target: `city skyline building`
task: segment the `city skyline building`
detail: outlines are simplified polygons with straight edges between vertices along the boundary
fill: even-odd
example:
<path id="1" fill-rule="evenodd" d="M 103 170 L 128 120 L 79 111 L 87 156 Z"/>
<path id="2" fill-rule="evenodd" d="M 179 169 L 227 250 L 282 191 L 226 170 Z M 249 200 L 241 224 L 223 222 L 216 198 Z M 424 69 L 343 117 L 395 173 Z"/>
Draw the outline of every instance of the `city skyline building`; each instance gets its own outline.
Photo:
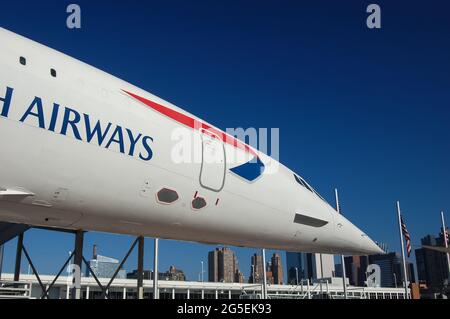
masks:
<path id="1" fill-rule="evenodd" d="M 239 270 L 238 261 L 234 251 L 227 247 L 221 247 L 209 252 L 208 255 L 208 281 L 213 282 L 225 282 L 229 283 L 238 282 L 242 280 L 243 274 Z"/>
<path id="2" fill-rule="evenodd" d="M 283 274 L 282 263 L 280 254 L 276 253 L 275 252 L 272 256 L 271 261 L 271 270 L 274 284 L 282 284 L 283 282 Z"/>
<path id="3" fill-rule="evenodd" d="M 380 287 L 390 287 L 403 286 L 403 275 L 401 255 L 395 252 L 391 252 L 386 254 L 370 255 L 369 258 L 369 264 L 376 264 L 380 267 L 381 275 L 381 280 Z M 413 268 L 413 264 L 407 261 L 406 265 L 408 281 L 410 283 L 415 281 L 414 271 L 410 270 L 415 268 Z"/>
<path id="4" fill-rule="evenodd" d="M 313 279 L 330 278 L 334 277 L 335 273 L 335 268 L 334 255 L 328 254 L 310 253 L 306 255 L 312 260 L 307 264 L 311 264 L 312 268 L 308 269 L 308 277 L 311 281 Z"/>
<path id="5" fill-rule="evenodd" d="M 365 256 L 346 256 L 344 259 L 346 274 L 350 285 L 362 287 L 366 287 L 367 275 L 367 268 L 369 264 L 377 264 L 380 268 L 380 274 L 381 278 L 380 287 L 403 287 L 403 280 L 401 258 L 399 254 L 394 252 L 389 253 Z M 407 261 L 408 281 L 411 283 L 416 281 L 415 277 L 414 266 L 412 263 Z M 341 278 L 343 272 L 339 271 Z"/>
<path id="6" fill-rule="evenodd" d="M 89 261 L 89 265 L 93 272 L 96 277 L 101 278 L 112 278 L 117 269 L 119 265 L 119 260 L 110 257 L 99 255 L 97 252 L 97 245 L 93 245 L 93 258 Z M 122 279 L 126 278 L 126 272 L 124 269 L 120 269 L 116 277 L 117 278 L 122 278 Z M 88 277 L 92 276 L 91 270 L 86 269 L 86 276 Z"/>
<path id="7" fill-rule="evenodd" d="M 267 284 L 274 284 L 274 279 L 272 271 L 272 265 L 270 261 L 266 263 L 266 276 Z"/>
<path id="8" fill-rule="evenodd" d="M 235 275 L 235 282 L 238 283 L 244 283 L 245 281 L 245 277 L 243 273 L 244 272 L 242 272 L 238 269 L 237 268 Z"/>
<path id="9" fill-rule="evenodd" d="M 209 252 L 208 255 L 208 281 L 211 282 L 219 282 L 219 267 L 218 256 L 219 252 L 217 248 L 214 250 Z"/>
<path id="10" fill-rule="evenodd" d="M 249 283 L 262 283 L 263 279 L 263 267 L 265 267 L 265 265 L 263 265 L 262 255 L 256 254 L 256 253 L 252 255 L 251 260 L 251 266 L 250 270 Z"/>
<path id="11" fill-rule="evenodd" d="M 440 252 L 424 248 L 415 249 L 418 278 L 420 283 L 425 283 L 429 292 L 441 292 L 449 281 L 448 264 L 447 258 L 445 253 Z M 421 244 L 431 246 L 444 246 L 444 236 L 442 232 L 438 236 L 428 235 L 421 239 Z"/>
<path id="12" fill-rule="evenodd" d="M 172 265 L 169 268 L 166 272 L 158 272 L 158 280 L 177 281 L 185 281 L 187 280 L 185 275 L 183 271 L 179 269 Z M 154 274 L 153 270 L 144 270 L 143 273 L 143 279 L 146 280 L 153 280 L 154 278 Z M 126 278 L 129 279 L 137 279 L 138 272 L 136 268 L 131 272 L 127 273 Z"/>
<path id="13" fill-rule="evenodd" d="M 369 263 L 369 259 L 368 256 L 345 256 L 344 261 L 346 274 L 350 285 L 358 286 L 362 287 L 365 286 L 366 277 L 366 273 L 367 267 Z"/>
<path id="14" fill-rule="evenodd" d="M 288 283 L 295 284 L 297 280 L 302 280 L 309 279 L 310 281 L 323 278 L 330 278 L 335 276 L 335 268 L 334 255 L 327 254 L 311 253 L 286 252 Z"/>
<path id="15" fill-rule="evenodd" d="M 287 283 L 290 284 L 294 284 L 292 285 L 298 284 L 301 279 L 304 279 L 304 271 L 305 267 L 304 262 L 304 254 L 295 252 L 286 252 L 286 261 L 287 279 Z"/>

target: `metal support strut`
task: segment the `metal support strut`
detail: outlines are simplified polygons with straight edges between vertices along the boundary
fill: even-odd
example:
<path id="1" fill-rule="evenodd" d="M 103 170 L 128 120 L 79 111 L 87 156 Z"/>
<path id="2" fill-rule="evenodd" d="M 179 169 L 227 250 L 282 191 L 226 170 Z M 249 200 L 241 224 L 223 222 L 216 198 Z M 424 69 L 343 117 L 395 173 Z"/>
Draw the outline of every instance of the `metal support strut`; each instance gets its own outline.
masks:
<path id="1" fill-rule="evenodd" d="M 159 240 L 160 239 L 156 238 L 154 240 L 154 261 L 153 280 L 153 299 L 159 299 L 158 274 L 158 256 L 159 244 Z"/>
<path id="2" fill-rule="evenodd" d="M 18 236 L 18 239 L 16 253 L 15 265 L 14 280 L 16 282 L 20 280 L 20 278 L 21 260 L 23 247 L 23 240 L 24 236 L 23 233 Z"/>
<path id="3" fill-rule="evenodd" d="M 137 293 L 138 299 L 144 299 L 143 281 L 144 273 L 144 237 L 140 236 L 139 238 L 138 236 L 138 263 L 137 272 L 138 270 L 137 277 Z"/>
<path id="4" fill-rule="evenodd" d="M 78 271 L 75 271 L 74 275 L 80 277 L 78 278 L 74 278 L 75 280 L 75 286 L 72 290 L 72 299 L 81 299 L 81 287 L 78 283 L 82 282 L 81 281 L 81 271 L 83 255 L 83 251 L 84 233 L 82 230 L 77 230 L 75 234 L 75 241 L 74 260 L 74 264 L 77 268 L 78 266 Z"/>
<path id="5" fill-rule="evenodd" d="M 24 237 L 24 233 L 18 235 L 15 263 L 14 280 L 16 282 L 20 281 L 20 276 L 22 257 L 23 252 L 37 280 L 42 291 L 41 298 L 49 298 L 49 292 L 73 257 L 75 266 L 74 277 L 75 284 L 70 294 L 72 299 L 81 299 L 81 269 L 83 262 L 91 274 L 102 291 L 101 298 L 108 298 L 110 286 L 122 268 L 124 264 L 137 244 L 138 244 L 138 265 L 137 288 L 137 296 L 140 300 L 144 298 L 143 282 L 144 278 L 144 236 L 137 237 L 130 248 L 106 286 L 103 286 L 91 267 L 88 261 L 84 258 L 83 254 L 84 230 L 78 230 L 74 232 L 75 234 L 75 249 L 60 269 L 50 285 L 46 286 L 44 285 L 32 260 L 28 252 L 23 243 Z M 158 239 L 155 239 L 155 269 L 157 274 Z M 157 281 L 153 280 L 156 285 L 156 298 L 158 298 Z"/>

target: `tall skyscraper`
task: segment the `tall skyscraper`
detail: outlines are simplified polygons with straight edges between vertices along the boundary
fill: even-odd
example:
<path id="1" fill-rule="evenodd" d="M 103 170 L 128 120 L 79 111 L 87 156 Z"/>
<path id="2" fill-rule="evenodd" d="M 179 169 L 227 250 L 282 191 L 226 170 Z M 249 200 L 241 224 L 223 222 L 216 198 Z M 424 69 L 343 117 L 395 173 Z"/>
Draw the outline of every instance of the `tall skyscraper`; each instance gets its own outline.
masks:
<path id="1" fill-rule="evenodd" d="M 281 257 L 278 253 L 274 253 L 271 259 L 271 270 L 273 277 L 274 284 L 282 284 L 283 282 L 283 273 L 282 266 Z"/>
<path id="2" fill-rule="evenodd" d="M 236 257 L 233 251 L 227 247 L 217 248 L 213 251 L 209 252 L 208 257 L 208 278 L 210 282 L 230 282 L 228 283 L 236 282 L 236 276 L 240 277 L 238 266 L 238 262 Z"/>
<path id="3" fill-rule="evenodd" d="M 237 262 L 236 257 L 233 251 L 232 251 L 228 248 L 224 248 L 221 254 L 219 254 L 219 265 L 222 265 L 222 271 L 219 271 L 219 276 L 222 282 L 234 282 L 236 270 L 237 270 Z"/>
<path id="4" fill-rule="evenodd" d="M 245 282 L 245 278 L 243 273 L 237 269 L 235 275 L 235 282 L 238 283 L 243 283 Z"/>
<path id="5" fill-rule="evenodd" d="M 347 256 L 344 258 L 346 273 L 350 285 L 363 287 L 366 286 L 367 274 L 367 268 L 369 264 L 377 264 L 380 268 L 381 283 L 380 284 L 381 287 L 401 287 L 403 284 L 401 257 L 392 251 L 391 253 L 366 256 Z M 414 269 L 413 265 L 407 261 L 408 281 L 411 282 L 415 282 Z"/>
<path id="6" fill-rule="evenodd" d="M 416 258 L 416 262 L 419 282 L 425 282 L 430 292 L 440 292 L 444 286 L 445 282 L 449 280 L 447 256 L 443 253 L 428 249 L 421 248 L 415 250 Z M 428 235 L 421 240 L 422 245 L 435 246 L 444 246 L 444 238 L 442 232 L 437 238 L 432 235 Z"/>
<path id="7" fill-rule="evenodd" d="M 346 256 L 344 259 L 344 264 L 347 278 L 349 279 L 349 284 L 356 286 L 365 286 L 366 277 L 366 273 L 367 267 L 369 263 L 368 256 Z"/>
<path id="8" fill-rule="evenodd" d="M 299 281 L 303 279 L 306 279 L 306 275 L 307 271 L 305 270 L 307 266 L 306 265 L 306 254 L 304 253 L 290 252 L 286 252 L 287 280 L 288 283 L 293 285 L 298 284 L 297 280 Z"/>
<path id="9" fill-rule="evenodd" d="M 263 279 L 263 269 L 264 265 L 263 264 L 262 255 L 259 255 L 255 253 L 251 258 L 251 265 L 249 281 L 251 283 L 262 283 Z"/>
<path id="10" fill-rule="evenodd" d="M 401 279 L 402 278 L 401 273 L 397 273 L 397 269 L 396 265 L 400 265 L 398 268 L 401 270 L 401 259 L 400 255 L 394 252 L 390 252 L 392 253 L 373 255 L 369 256 L 369 262 L 372 264 L 376 264 L 380 267 L 381 275 L 381 280 L 380 287 L 395 287 L 396 283 L 395 280 L 400 278 L 400 282 L 402 282 Z"/>
<path id="11" fill-rule="evenodd" d="M 313 279 L 328 278 L 333 277 L 335 271 L 334 256 L 327 254 L 301 253 L 293 252 L 286 252 L 287 261 L 288 283 L 295 284 L 298 276 L 299 281 L 303 279 L 309 279 L 311 282 Z"/>
<path id="12" fill-rule="evenodd" d="M 334 255 L 328 254 L 321 254 L 315 253 L 317 254 L 308 254 L 311 259 L 311 264 L 312 266 L 308 274 L 310 279 L 314 279 L 329 278 L 334 277 L 335 270 Z"/>
<path id="13" fill-rule="evenodd" d="M 211 282 L 219 282 L 219 263 L 218 261 L 219 249 L 215 249 L 215 250 L 209 252 L 208 255 L 208 281 Z"/>
<path id="14" fill-rule="evenodd" d="M 274 284 L 274 279 L 272 271 L 272 266 L 271 262 L 267 262 L 266 267 L 266 279 L 268 284 Z"/>

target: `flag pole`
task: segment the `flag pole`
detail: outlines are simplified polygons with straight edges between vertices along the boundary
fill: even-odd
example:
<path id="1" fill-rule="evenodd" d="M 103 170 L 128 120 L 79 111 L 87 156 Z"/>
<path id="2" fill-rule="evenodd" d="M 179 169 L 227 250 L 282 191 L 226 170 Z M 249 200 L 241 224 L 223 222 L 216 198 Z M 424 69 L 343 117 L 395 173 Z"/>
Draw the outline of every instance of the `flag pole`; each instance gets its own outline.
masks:
<path id="1" fill-rule="evenodd" d="M 441 217 L 442 225 L 444 240 L 444 244 L 447 249 L 448 247 L 447 236 L 445 222 L 444 217 L 444 213 L 445 212 L 441 211 Z M 449 253 L 446 253 L 447 258 L 448 268 L 449 275 L 448 277 L 450 281 L 450 257 Z"/>
<path id="2" fill-rule="evenodd" d="M 345 262 L 344 255 L 341 255 L 342 274 L 343 278 L 343 285 L 344 299 L 347 299 L 347 294 L 346 279 L 346 275 Z M 338 191 L 336 187 L 335 190 L 335 195 L 336 205 L 336 209 L 339 214 L 341 214 L 339 200 Z"/>
<path id="3" fill-rule="evenodd" d="M 403 269 L 403 276 L 405 291 L 405 299 L 409 299 L 408 293 L 407 278 L 406 264 L 404 248 L 403 233 L 402 231 L 401 218 L 400 204 L 398 200 L 397 202 L 397 208 L 398 220 L 400 239 L 401 245 L 401 249 Z"/>

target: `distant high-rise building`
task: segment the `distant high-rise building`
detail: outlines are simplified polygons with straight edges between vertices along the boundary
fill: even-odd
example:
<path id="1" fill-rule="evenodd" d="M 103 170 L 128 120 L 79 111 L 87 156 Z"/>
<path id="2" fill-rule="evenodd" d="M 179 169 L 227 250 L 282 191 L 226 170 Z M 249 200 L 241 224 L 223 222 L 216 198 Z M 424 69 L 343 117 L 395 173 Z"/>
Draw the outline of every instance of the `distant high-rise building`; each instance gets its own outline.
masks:
<path id="1" fill-rule="evenodd" d="M 381 283 L 380 284 L 381 287 L 400 287 L 403 285 L 402 268 L 401 259 L 399 255 L 393 252 L 385 254 L 379 254 L 367 256 L 346 256 L 344 259 L 346 275 L 349 280 L 349 284 L 355 286 L 366 286 L 367 276 L 367 268 L 369 264 L 377 264 L 380 268 Z M 408 281 L 411 282 L 415 282 L 414 269 L 413 265 L 407 261 Z"/>
<path id="2" fill-rule="evenodd" d="M 237 264 L 235 255 L 233 251 L 232 251 L 228 248 L 223 248 L 221 252 L 220 254 L 219 252 L 219 281 L 224 282 L 230 282 L 228 283 L 234 282 L 234 278 L 237 267 Z"/>
<path id="3" fill-rule="evenodd" d="M 213 251 L 209 252 L 208 257 L 208 278 L 210 282 L 227 282 L 231 283 L 236 281 L 236 275 L 239 270 L 237 258 L 234 252 L 230 249 L 226 247 L 221 248 L 217 248 Z"/>
<path id="4" fill-rule="evenodd" d="M 417 283 L 417 281 L 415 273 L 414 264 L 410 262 L 407 262 L 408 277 L 410 282 L 413 283 Z"/>
<path id="5" fill-rule="evenodd" d="M 93 258 L 89 261 L 89 265 L 96 277 L 101 278 L 111 278 L 114 274 L 119 266 L 119 260 L 113 258 L 100 255 L 97 254 L 97 247 L 95 244 L 93 247 Z M 117 278 L 126 278 L 126 273 L 124 269 L 120 269 L 116 277 Z M 92 273 L 87 268 L 86 273 L 86 277 L 92 276 Z"/>
<path id="6" fill-rule="evenodd" d="M 283 282 L 283 273 L 282 266 L 281 257 L 278 253 L 274 253 L 271 259 L 271 270 L 273 277 L 274 284 L 282 284 Z"/>
<path id="7" fill-rule="evenodd" d="M 170 266 L 169 270 L 165 272 L 159 272 L 158 275 L 158 279 L 160 280 L 175 281 L 185 281 L 186 277 L 183 271 L 178 269 L 177 270 L 175 266 Z M 154 272 L 150 270 L 144 270 L 143 275 L 143 279 L 146 280 L 150 280 L 154 279 Z M 133 271 L 127 274 L 125 278 L 132 279 L 137 279 L 137 270 L 133 270 Z"/>
<path id="8" fill-rule="evenodd" d="M 394 266 L 395 279 L 397 280 L 396 285 L 398 287 L 402 287 L 403 285 L 403 270 L 400 255 L 399 258 L 398 263 L 395 263 Z M 416 281 L 415 275 L 414 264 L 408 261 L 406 261 L 406 265 L 408 280 L 409 283 L 415 283 Z"/>
<path id="9" fill-rule="evenodd" d="M 343 264 L 339 263 L 335 265 L 335 276 L 337 277 L 341 277 L 343 276 L 342 269 L 342 265 Z"/>
<path id="10" fill-rule="evenodd" d="M 183 271 L 179 269 L 175 268 L 175 266 L 170 266 L 169 270 L 165 272 L 159 272 L 158 275 L 158 279 L 161 280 L 181 281 L 185 281 L 186 277 Z M 154 279 L 154 272 L 151 270 L 144 270 L 143 274 L 144 276 L 144 280 L 150 280 Z M 137 269 L 136 269 L 127 274 L 127 279 L 137 279 Z"/>
<path id="11" fill-rule="evenodd" d="M 301 253 L 293 252 L 286 252 L 288 283 L 295 284 L 298 276 L 298 280 L 307 279 L 311 281 L 314 279 L 327 278 L 333 277 L 335 271 L 334 256 L 327 254 Z"/>
<path id="12" fill-rule="evenodd" d="M 334 255 L 326 254 L 321 254 L 315 253 L 317 254 L 307 254 L 308 258 L 312 258 L 310 263 L 312 266 L 308 274 L 308 278 L 313 279 L 330 278 L 334 276 L 335 268 Z"/>
<path id="13" fill-rule="evenodd" d="M 274 284 L 274 279 L 272 271 L 272 266 L 271 262 L 267 262 L 266 265 L 266 279 L 268 284 Z"/>
<path id="14" fill-rule="evenodd" d="M 168 271 L 164 272 L 166 273 L 159 274 L 159 279 L 161 280 L 180 281 L 185 281 L 186 279 L 186 277 L 183 271 L 178 269 L 174 266 L 170 266 Z"/>
<path id="15" fill-rule="evenodd" d="M 430 292 L 441 292 L 445 284 L 445 282 L 449 280 L 448 267 L 448 262 L 445 253 L 423 248 L 415 250 L 417 270 L 419 282 L 425 282 Z M 432 235 L 428 235 L 421 240 L 422 245 L 435 246 L 444 246 L 444 238 L 442 232 L 437 238 Z"/>
<path id="16" fill-rule="evenodd" d="M 249 281 L 251 283 L 262 283 L 263 279 L 263 269 L 264 265 L 263 264 L 262 255 L 254 254 L 251 258 L 251 265 Z"/>
<path id="17" fill-rule="evenodd" d="M 209 252 L 208 255 L 208 281 L 211 282 L 219 282 L 219 264 L 218 259 L 219 251 L 220 250 L 216 249 L 214 250 Z"/>
<path id="18" fill-rule="evenodd" d="M 299 281 L 306 278 L 305 273 L 305 269 L 306 267 L 305 262 L 306 258 L 306 254 L 302 253 L 292 252 L 286 252 L 287 282 L 290 284 L 298 284 L 297 280 Z"/>
<path id="19" fill-rule="evenodd" d="M 373 255 L 369 256 L 369 260 L 370 264 L 376 264 L 380 267 L 381 275 L 381 280 L 380 287 L 395 287 L 396 283 L 395 279 L 399 282 L 402 282 L 401 278 L 402 278 L 401 272 L 396 271 L 399 269 L 401 271 L 402 266 L 401 265 L 401 259 L 400 255 L 394 252 L 386 254 L 381 254 Z"/>
<path id="20" fill-rule="evenodd" d="M 274 253 L 272 256 L 270 261 L 265 265 L 266 273 L 266 278 L 268 283 L 277 284 L 281 284 L 283 281 L 283 274 L 281 258 L 278 253 Z M 251 258 L 251 266 L 249 280 L 250 283 L 262 283 L 263 279 L 263 269 L 264 265 L 263 264 L 262 255 L 254 254 Z"/>
<path id="21" fill-rule="evenodd" d="M 153 278 L 153 271 L 149 270 L 144 270 L 143 273 L 143 279 L 146 280 L 152 280 Z M 126 274 L 126 278 L 129 279 L 137 279 L 138 272 L 137 269 L 134 269 L 133 271 Z"/>
<path id="22" fill-rule="evenodd" d="M 233 282 L 239 283 L 243 283 L 245 282 L 245 278 L 243 273 L 237 269 L 235 275 L 235 281 Z"/>
<path id="23" fill-rule="evenodd" d="M 344 259 L 344 264 L 347 278 L 349 279 L 349 284 L 355 286 L 365 286 L 366 276 L 366 271 L 368 264 L 368 256 L 345 256 Z"/>

